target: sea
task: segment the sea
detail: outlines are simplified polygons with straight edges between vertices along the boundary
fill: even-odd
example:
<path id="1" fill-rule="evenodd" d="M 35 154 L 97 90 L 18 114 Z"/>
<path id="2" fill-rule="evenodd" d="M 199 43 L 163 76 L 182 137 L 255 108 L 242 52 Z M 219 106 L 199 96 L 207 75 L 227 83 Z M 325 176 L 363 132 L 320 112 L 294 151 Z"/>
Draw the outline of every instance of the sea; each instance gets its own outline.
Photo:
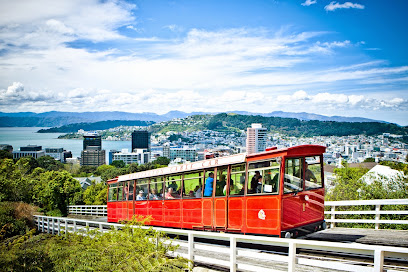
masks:
<path id="1" fill-rule="evenodd" d="M 72 152 L 73 157 L 80 157 L 83 146 L 83 141 L 78 139 L 58 139 L 58 136 L 65 134 L 63 133 L 37 133 L 38 130 L 47 128 L 41 127 L 0 127 L 0 144 L 8 144 L 13 146 L 14 151 L 18 151 L 22 146 L 33 145 L 42 146 L 43 149 L 48 148 L 63 148 L 68 151 Z M 126 149 L 131 150 L 131 141 L 110 141 L 102 140 L 102 149 L 106 149 L 106 163 L 108 163 L 108 154 L 110 150 L 119 150 Z"/>

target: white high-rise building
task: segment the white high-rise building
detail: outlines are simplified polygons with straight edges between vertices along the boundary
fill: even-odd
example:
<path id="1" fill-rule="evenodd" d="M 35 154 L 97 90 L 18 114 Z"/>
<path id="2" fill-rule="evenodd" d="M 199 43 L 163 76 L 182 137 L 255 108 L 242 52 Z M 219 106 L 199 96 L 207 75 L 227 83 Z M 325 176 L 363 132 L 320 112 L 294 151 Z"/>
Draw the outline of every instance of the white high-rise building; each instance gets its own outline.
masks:
<path id="1" fill-rule="evenodd" d="M 252 124 L 251 128 L 247 128 L 247 139 L 246 144 L 247 154 L 252 154 L 261 152 L 265 151 L 266 147 L 267 135 L 267 129 L 262 127 L 262 124 L 258 124 L 254 123 L 255 124 Z"/>

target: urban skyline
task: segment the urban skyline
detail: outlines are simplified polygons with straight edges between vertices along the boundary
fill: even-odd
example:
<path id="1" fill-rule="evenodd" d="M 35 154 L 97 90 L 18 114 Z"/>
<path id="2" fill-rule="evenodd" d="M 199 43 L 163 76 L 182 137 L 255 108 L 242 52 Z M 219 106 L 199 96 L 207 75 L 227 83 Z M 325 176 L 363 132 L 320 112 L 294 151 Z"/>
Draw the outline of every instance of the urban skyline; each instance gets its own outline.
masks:
<path id="1" fill-rule="evenodd" d="M 400 0 L 390 3 L 384 0 L 322 1 L 256 1 L 251 3 L 243 1 L 86 1 L 7 1 L 0 4 L 3 13 L 0 20 L 0 111 L 10 112 L 25 111 L 41 112 L 53 110 L 71 111 L 106 110 L 165 113 L 172 110 L 212 112 L 241 110 L 255 112 L 287 111 L 372 118 L 404 125 L 408 125 L 408 95 L 407 88 L 408 60 L 405 10 L 408 6 L 406 1 Z"/>

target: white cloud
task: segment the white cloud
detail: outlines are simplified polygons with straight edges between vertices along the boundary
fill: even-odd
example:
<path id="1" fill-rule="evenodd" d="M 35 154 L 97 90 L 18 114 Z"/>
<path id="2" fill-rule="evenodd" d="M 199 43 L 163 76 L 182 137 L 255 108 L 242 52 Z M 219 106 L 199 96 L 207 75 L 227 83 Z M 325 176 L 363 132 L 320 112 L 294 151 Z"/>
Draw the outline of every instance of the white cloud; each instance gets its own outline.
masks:
<path id="1" fill-rule="evenodd" d="M 2 55 L 0 62 L 0 111 L 31 111 L 60 110 L 76 111 L 97 110 L 150 111 L 162 113 L 176 109 L 187 111 L 208 111 L 241 110 L 264 112 L 276 110 L 288 110 L 297 111 L 306 107 L 303 111 L 338 109 L 378 108 L 390 110 L 405 108 L 407 95 L 397 95 L 369 100 L 370 96 L 379 92 L 386 93 L 397 84 L 403 88 L 398 93 L 405 94 L 408 66 L 392 67 L 385 61 L 358 62 L 359 56 L 353 50 L 352 63 L 337 55 L 350 49 L 357 50 L 362 42 L 330 39 L 332 33 L 315 31 L 311 32 L 297 32 L 290 27 L 283 27 L 276 32 L 263 28 L 246 28 L 214 30 L 192 29 L 172 40 L 155 37 L 122 37 L 117 28 L 135 29 L 137 23 L 131 13 L 136 7 L 117 1 L 88 1 L 84 4 L 78 0 L 72 0 L 39 11 L 38 7 L 49 2 L 43 1 L 30 1 L 23 5 L 15 2 L 3 4 L 7 12 L 0 20 L 0 48 Z M 104 41 L 103 45 L 111 45 L 107 40 L 111 39 L 115 42 L 108 50 L 89 48 L 71 48 L 69 43 L 85 40 L 99 46 L 99 41 Z M 354 95 L 350 95 L 343 83 L 353 88 Z M 300 89 L 309 89 L 310 94 L 303 91 L 291 92 Z M 347 94 L 336 94 L 336 90 L 344 90 Z M 29 8 L 38 9 L 37 13 L 28 11 Z M 24 16 L 20 16 L 14 9 L 19 9 Z M 367 91 L 374 83 L 379 85 L 373 87 Z M 12 81 L 18 82 L 9 86 Z M 403 100 L 392 100 L 396 97 Z"/>
<path id="2" fill-rule="evenodd" d="M 306 0 L 305 2 L 300 5 L 306 6 L 309 6 L 317 3 L 317 0 Z"/>
<path id="3" fill-rule="evenodd" d="M 346 2 L 342 4 L 338 3 L 339 2 L 332 1 L 332 2 L 324 7 L 325 10 L 328 11 L 334 11 L 337 9 L 351 9 L 349 8 L 358 9 L 364 9 L 365 7 L 366 6 L 356 3 Z"/>

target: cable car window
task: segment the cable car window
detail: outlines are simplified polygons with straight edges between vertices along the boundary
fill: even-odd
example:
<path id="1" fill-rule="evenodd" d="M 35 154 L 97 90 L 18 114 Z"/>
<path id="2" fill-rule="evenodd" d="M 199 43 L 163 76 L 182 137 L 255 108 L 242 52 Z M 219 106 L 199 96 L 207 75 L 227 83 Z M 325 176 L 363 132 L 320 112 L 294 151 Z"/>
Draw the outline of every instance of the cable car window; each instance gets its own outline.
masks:
<path id="1" fill-rule="evenodd" d="M 217 172 L 216 187 L 215 196 L 223 196 L 225 195 L 223 192 L 225 188 L 226 191 L 227 180 L 228 168 L 226 167 L 219 167 L 217 168 Z"/>
<path id="2" fill-rule="evenodd" d="M 110 202 L 117 201 L 117 184 L 110 184 L 109 186 L 109 190 L 108 201 Z"/>
<path id="3" fill-rule="evenodd" d="M 184 178 L 183 180 L 184 184 L 183 189 L 183 198 L 201 198 L 202 194 L 202 187 L 203 173 L 202 171 L 200 172 L 188 173 L 184 174 Z"/>
<path id="4" fill-rule="evenodd" d="M 240 164 L 236 165 L 232 165 L 231 169 L 230 186 L 230 190 L 229 195 L 244 195 L 245 187 L 245 177 L 246 173 L 245 168 L 245 164 Z M 226 194 L 226 191 L 225 189 L 223 193 Z"/>
<path id="5" fill-rule="evenodd" d="M 248 167 L 249 168 L 248 175 L 250 182 L 248 182 L 248 194 L 276 194 L 279 192 L 279 188 L 280 166 L 281 158 L 273 158 L 275 159 L 259 162 L 250 163 Z"/>
<path id="6" fill-rule="evenodd" d="M 120 182 L 118 186 L 118 201 L 122 201 L 123 199 L 123 192 L 124 182 Z"/>
<path id="7" fill-rule="evenodd" d="M 313 156 L 311 157 L 306 157 L 305 160 L 305 189 L 307 190 L 321 188 L 323 187 L 321 172 L 322 167 L 321 164 L 320 156 Z"/>
<path id="8" fill-rule="evenodd" d="M 133 179 L 132 181 L 130 181 L 126 183 L 125 192 L 125 199 L 128 200 L 132 201 L 133 199 L 134 183 Z"/>
<path id="9" fill-rule="evenodd" d="M 165 199 L 176 199 L 180 198 L 181 188 L 182 175 L 172 175 L 167 177 L 166 185 L 165 190 Z"/>
<path id="10" fill-rule="evenodd" d="M 147 199 L 148 191 L 148 179 L 140 179 L 142 180 L 137 180 L 136 185 L 136 201 L 146 200 Z"/>
<path id="11" fill-rule="evenodd" d="M 209 169 L 205 171 L 205 180 L 203 197 L 212 197 L 213 191 L 214 173 L 214 169 Z"/>
<path id="12" fill-rule="evenodd" d="M 303 158 L 288 158 L 285 162 L 285 167 L 284 188 L 284 193 L 291 193 L 296 192 L 303 191 L 303 181 L 302 177 L 303 169 Z"/>
<path id="13" fill-rule="evenodd" d="M 150 183 L 150 187 L 149 200 L 162 200 L 163 198 L 163 185 L 164 177 L 154 177 L 156 178 L 151 178 Z"/>

